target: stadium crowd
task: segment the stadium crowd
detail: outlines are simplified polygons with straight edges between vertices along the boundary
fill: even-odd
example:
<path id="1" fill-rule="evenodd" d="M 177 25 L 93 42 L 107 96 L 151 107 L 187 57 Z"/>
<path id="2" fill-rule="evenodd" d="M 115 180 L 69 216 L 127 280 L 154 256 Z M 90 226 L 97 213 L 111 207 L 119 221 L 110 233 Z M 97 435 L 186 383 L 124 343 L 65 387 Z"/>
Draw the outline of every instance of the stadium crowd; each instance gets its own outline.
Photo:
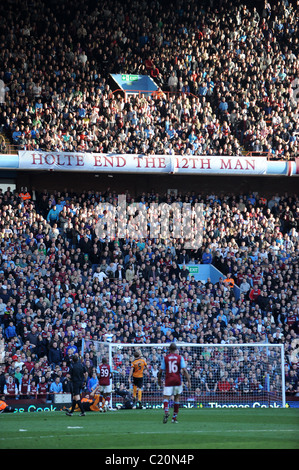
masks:
<path id="1" fill-rule="evenodd" d="M 127 203 L 136 202 L 147 207 L 153 202 L 202 203 L 204 208 L 204 233 L 201 247 L 185 249 L 183 241 L 162 239 L 100 239 L 97 235 L 97 222 L 106 215 L 100 203 L 117 204 L 117 193 L 109 190 L 78 193 L 65 189 L 61 192 L 11 191 L 9 187 L 3 194 L 0 190 L 0 341 L 4 348 L 0 378 L 0 393 L 28 395 L 27 385 L 42 394 L 69 389 L 68 369 L 73 353 L 81 353 L 82 341 L 87 345 L 92 340 L 125 343 L 143 344 L 158 343 L 162 346 L 173 341 L 204 344 L 209 343 L 285 343 L 286 391 L 294 395 L 299 393 L 296 353 L 299 331 L 298 274 L 298 218 L 299 214 L 298 197 L 287 193 L 267 198 L 257 194 L 222 195 L 216 194 L 159 194 L 153 191 L 134 198 L 126 192 Z M 190 263 L 211 263 L 224 275 L 217 283 L 195 281 L 186 267 Z M 202 356 L 194 360 L 190 351 L 186 356 L 190 369 L 191 379 L 207 376 Z M 92 346 L 84 350 L 83 358 L 92 381 L 98 363 Z M 127 364 L 120 362 L 114 368 L 115 382 L 128 375 Z M 156 384 L 155 376 L 159 362 L 151 357 L 149 383 Z M 259 362 L 254 355 L 244 360 L 248 367 L 256 369 Z M 234 287 L 239 289 L 237 296 Z"/>
<path id="2" fill-rule="evenodd" d="M 264 2 L 261 7 L 237 0 L 174 1 L 114 1 L 71 0 L 8 0 L 0 5 L 0 106 L 0 152 L 10 151 L 3 136 L 8 136 L 18 149 L 54 151 L 186 155 L 238 155 L 245 151 L 266 153 L 270 159 L 293 159 L 298 153 L 298 1 Z M 104 240 L 97 235 L 96 223 L 107 214 L 96 211 L 99 203 L 117 204 L 117 194 L 108 190 L 79 192 L 67 191 L 19 193 L 8 190 L 0 194 L 0 342 L 3 365 L 0 372 L 0 393 L 13 396 L 37 396 L 70 391 L 68 369 L 74 353 L 81 353 L 82 343 L 91 345 L 82 355 L 89 372 L 87 390 L 91 391 L 96 382 L 97 357 L 90 340 L 141 344 L 180 342 L 204 344 L 253 343 L 284 343 L 286 391 L 291 395 L 299 394 L 299 376 L 296 359 L 299 329 L 298 276 L 298 196 L 278 193 L 269 199 L 257 194 L 140 194 L 136 199 L 127 193 L 127 201 L 147 206 L 152 202 L 202 203 L 204 207 L 204 235 L 200 248 L 185 248 L 183 241 L 147 237 L 135 241 L 131 238 Z M 266 373 L 279 382 L 276 359 L 266 371 L 254 351 L 247 357 L 212 357 L 220 379 L 218 390 L 258 390 Z M 160 91 L 150 96 L 144 94 L 128 95 L 113 91 L 110 73 L 147 74 L 157 82 Z M 191 348 L 185 354 L 195 394 L 212 393 L 215 386 L 215 375 L 205 361 L 208 351 L 201 356 L 194 355 Z M 189 264 L 213 264 L 224 276 L 216 283 L 196 281 L 185 267 Z M 162 351 L 156 350 L 145 354 L 150 366 L 144 393 L 157 393 L 157 372 Z M 114 382 L 127 386 L 129 358 L 121 349 L 114 362 Z M 245 368 L 251 384 L 237 384 Z"/>
<path id="3" fill-rule="evenodd" d="M 9 136 L 18 149 L 118 153 L 165 154 L 238 155 L 243 151 L 264 152 L 272 159 L 293 159 L 298 153 L 298 102 L 297 97 L 298 65 L 298 1 L 282 0 L 273 3 L 266 1 L 260 6 L 251 6 L 250 2 L 222 0 L 188 1 L 175 0 L 169 3 L 162 0 L 152 2 L 129 0 L 124 3 L 119 0 L 107 1 L 78 1 L 8 0 L 0 5 L 1 42 L 0 55 L 0 79 L 4 81 L 5 95 L 0 121 L 1 130 Z M 137 95 L 124 96 L 120 93 L 112 93 L 112 85 L 109 79 L 110 73 L 148 74 L 155 80 L 161 90 L 153 96 Z M 3 152 L 10 149 L 3 143 Z"/>

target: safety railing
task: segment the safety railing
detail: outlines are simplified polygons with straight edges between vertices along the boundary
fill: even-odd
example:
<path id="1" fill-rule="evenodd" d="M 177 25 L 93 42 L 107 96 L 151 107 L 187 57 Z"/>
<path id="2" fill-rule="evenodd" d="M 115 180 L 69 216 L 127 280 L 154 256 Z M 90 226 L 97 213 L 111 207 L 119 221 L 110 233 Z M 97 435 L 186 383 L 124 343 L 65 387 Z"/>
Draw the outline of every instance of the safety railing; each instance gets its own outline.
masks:
<path id="1" fill-rule="evenodd" d="M 118 92 L 119 93 L 124 95 L 125 101 L 127 100 L 127 96 L 134 95 L 138 96 L 140 98 L 143 96 L 150 96 L 153 98 L 158 99 L 161 97 L 165 97 L 168 99 L 171 97 L 179 97 L 177 96 L 194 98 L 198 101 L 200 97 L 195 95 L 190 92 L 178 91 L 165 91 L 161 89 L 153 90 L 148 90 L 130 89 L 129 91 L 121 89 L 117 89 L 113 90 L 112 92 L 115 96 Z"/>
<path id="2" fill-rule="evenodd" d="M 6 149 L 5 153 L 7 154 L 14 155 L 18 154 L 18 152 L 20 149 L 20 147 L 19 146 L 15 144 L 9 143 L 6 142 L 6 146 L 5 144 Z"/>
<path id="3" fill-rule="evenodd" d="M 253 151 L 247 151 L 245 150 L 241 153 L 245 156 L 250 157 L 256 157 L 260 156 L 261 157 L 267 157 L 268 161 L 269 160 L 271 156 L 271 152 Z"/>
<path id="4" fill-rule="evenodd" d="M 266 157 L 268 161 L 269 160 L 281 161 L 285 161 L 285 159 L 281 158 L 280 159 L 274 158 L 272 153 L 271 152 L 267 152 L 251 151 L 242 150 L 241 154 L 243 155 L 241 156 L 252 157 Z M 25 146 L 19 146 L 12 144 L 8 144 L 7 147 L 7 151 L 5 152 L 0 152 L 1 153 L 8 155 L 17 155 L 19 150 L 24 150 L 31 151 L 35 150 L 33 146 L 29 145 Z M 294 161 L 296 157 L 292 157 L 289 161 Z M 84 149 L 79 151 L 83 154 L 85 153 Z M 236 155 L 228 155 L 232 157 Z M 176 156 L 178 155 L 173 155 Z"/>
<path id="5" fill-rule="evenodd" d="M 4 393 L 1 395 L 5 396 L 5 399 L 15 399 L 13 400 L 20 399 L 33 399 L 42 398 L 46 399 L 50 396 L 48 395 L 53 395 L 53 392 L 49 392 L 51 391 L 44 393 L 45 392 L 40 393 L 39 391 L 30 392 L 30 391 L 27 393 Z"/>

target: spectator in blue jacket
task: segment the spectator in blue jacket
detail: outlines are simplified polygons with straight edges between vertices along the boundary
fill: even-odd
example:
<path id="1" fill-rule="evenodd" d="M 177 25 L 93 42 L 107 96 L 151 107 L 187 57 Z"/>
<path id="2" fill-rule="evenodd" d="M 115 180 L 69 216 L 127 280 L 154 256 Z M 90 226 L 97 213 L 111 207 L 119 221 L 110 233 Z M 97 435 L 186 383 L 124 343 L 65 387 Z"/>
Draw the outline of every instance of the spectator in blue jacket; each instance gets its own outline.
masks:
<path id="1" fill-rule="evenodd" d="M 55 394 L 59 394 L 63 393 L 63 386 L 61 381 L 59 377 L 57 377 L 56 376 L 55 381 L 52 382 L 50 386 L 50 390 L 49 390 L 51 394 L 50 397 L 53 400 Z"/>
<path id="2" fill-rule="evenodd" d="M 92 377 L 91 376 L 88 380 L 87 387 L 89 392 L 90 392 L 94 391 L 98 384 L 99 383 L 96 372 L 93 372 Z"/>
<path id="3" fill-rule="evenodd" d="M 49 351 L 49 355 L 48 360 L 49 358 L 49 363 L 52 367 L 54 365 L 60 364 L 63 359 L 63 355 L 61 350 L 58 346 L 57 342 L 55 341 L 54 341 L 52 346 Z"/>
<path id="4" fill-rule="evenodd" d="M 8 324 L 10 325 L 5 329 L 5 335 L 7 339 L 9 339 L 17 336 L 16 328 L 13 322 L 12 321 Z"/>
<path id="5" fill-rule="evenodd" d="M 51 208 L 47 216 L 47 221 L 52 225 L 56 222 L 57 222 L 59 218 L 59 214 L 60 212 L 57 208 L 55 204 L 52 209 Z"/>
<path id="6" fill-rule="evenodd" d="M 203 253 L 202 258 L 202 263 L 205 264 L 211 264 L 212 262 L 212 256 L 209 249 L 205 249 L 207 250 Z"/>

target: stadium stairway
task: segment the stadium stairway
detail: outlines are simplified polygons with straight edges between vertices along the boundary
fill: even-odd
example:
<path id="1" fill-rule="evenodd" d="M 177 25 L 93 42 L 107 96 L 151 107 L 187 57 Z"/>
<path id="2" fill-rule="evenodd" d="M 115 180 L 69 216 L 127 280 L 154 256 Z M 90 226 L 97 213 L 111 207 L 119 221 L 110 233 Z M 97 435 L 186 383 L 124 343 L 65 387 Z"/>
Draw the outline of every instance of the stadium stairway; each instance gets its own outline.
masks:
<path id="1" fill-rule="evenodd" d="M 18 152 L 18 151 L 15 145 L 13 144 L 12 143 L 8 137 L 4 132 L 0 132 L 0 153 L 11 154 L 17 154 Z M 3 143 L 4 141 L 4 146 L 2 145 Z"/>

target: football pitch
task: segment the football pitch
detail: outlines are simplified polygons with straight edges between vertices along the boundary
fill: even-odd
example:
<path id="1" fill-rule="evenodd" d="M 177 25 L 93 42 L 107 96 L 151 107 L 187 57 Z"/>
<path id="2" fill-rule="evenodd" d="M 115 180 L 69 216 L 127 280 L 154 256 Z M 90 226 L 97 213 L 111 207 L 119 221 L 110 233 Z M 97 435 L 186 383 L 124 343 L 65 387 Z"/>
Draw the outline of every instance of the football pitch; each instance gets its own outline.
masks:
<path id="1" fill-rule="evenodd" d="M 0 449 L 151 449 L 299 449 L 299 409 L 268 409 L 180 409 L 178 424 L 172 424 L 171 417 L 165 425 L 162 421 L 163 417 L 163 410 L 130 410 L 110 411 L 106 413 L 87 412 L 85 417 L 80 417 L 78 412 L 71 417 L 67 417 L 63 411 L 26 413 L 0 414 Z"/>

